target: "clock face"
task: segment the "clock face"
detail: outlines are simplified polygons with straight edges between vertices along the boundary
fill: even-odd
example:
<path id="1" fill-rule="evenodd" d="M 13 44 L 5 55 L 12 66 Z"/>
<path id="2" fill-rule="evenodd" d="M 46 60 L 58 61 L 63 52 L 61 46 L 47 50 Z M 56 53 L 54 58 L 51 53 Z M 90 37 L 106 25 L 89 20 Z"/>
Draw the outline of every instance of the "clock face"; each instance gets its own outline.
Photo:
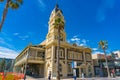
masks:
<path id="1" fill-rule="evenodd" d="M 59 13 L 56 15 L 59 17 L 61 17 L 61 14 Z"/>

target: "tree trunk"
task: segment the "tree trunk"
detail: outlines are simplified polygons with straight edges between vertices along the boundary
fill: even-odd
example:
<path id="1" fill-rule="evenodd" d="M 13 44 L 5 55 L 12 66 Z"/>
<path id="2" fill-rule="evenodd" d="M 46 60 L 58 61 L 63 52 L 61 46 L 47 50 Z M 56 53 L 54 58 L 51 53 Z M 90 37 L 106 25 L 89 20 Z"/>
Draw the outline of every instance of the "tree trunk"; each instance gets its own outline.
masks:
<path id="1" fill-rule="evenodd" d="M 59 65 L 59 56 L 60 44 L 60 26 L 58 26 L 58 41 L 57 54 L 57 80 L 60 80 L 60 76 Z"/>
<path id="2" fill-rule="evenodd" d="M 110 74 L 108 64 L 108 62 L 105 50 L 103 49 L 105 56 L 106 66 L 107 68 L 108 78 L 110 78 Z"/>
<path id="3" fill-rule="evenodd" d="M 26 60 L 24 72 L 24 80 L 26 80 L 26 75 L 28 62 L 29 54 L 29 49 L 28 49 L 26 57 Z"/>
<path id="4" fill-rule="evenodd" d="M 1 30 L 6 17 L 8 10 L 10 0 L 7 0 L 3 13 L 2 18 L 0 25 L 0 32 Z"/>

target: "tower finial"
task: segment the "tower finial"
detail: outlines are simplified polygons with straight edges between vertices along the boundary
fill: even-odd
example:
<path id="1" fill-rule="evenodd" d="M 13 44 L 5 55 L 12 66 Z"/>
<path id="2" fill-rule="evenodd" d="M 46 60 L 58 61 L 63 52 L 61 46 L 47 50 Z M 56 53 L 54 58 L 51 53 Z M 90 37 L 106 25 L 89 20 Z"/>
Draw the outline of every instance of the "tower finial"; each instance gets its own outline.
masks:
<path id="1" fill-rule="evenodd" d="M 56 9 L 57 11 L 59 6 L 58 5 L 58 0 L 56 0 L 55 10 Z"/>
<path id="2" fill-rule="evenodd" d="M 56 8 L 58 8 L 58 0 L 56 0 Z"/>

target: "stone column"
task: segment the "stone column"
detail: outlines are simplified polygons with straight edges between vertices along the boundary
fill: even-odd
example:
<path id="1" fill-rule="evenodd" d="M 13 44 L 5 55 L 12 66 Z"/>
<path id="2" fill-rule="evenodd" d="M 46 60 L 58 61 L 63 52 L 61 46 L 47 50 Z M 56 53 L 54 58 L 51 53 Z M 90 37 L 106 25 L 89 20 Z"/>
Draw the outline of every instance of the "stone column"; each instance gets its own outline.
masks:
<path id="1" fill-rule="evenodd" d="M 88 69 L 88 65 L 86 65 L 86 77 L 88 77 L 88 72 L 89 74 Z"/>
<path id="2" fill-rule="evenodd" d="M 38 50 L 36 50 L 36 54 L 35 56 L 37 59 Z"/>
<path id="3" fill-rule="evenodd" d="M 92 75 L 94 78 L 94 70 L 93 61 L 91 66 L 92 68 Z"/>
<path id="4" fill-rule="evenodd" d="M 83 54 L 84 60 L 85 66 L 86 64 L 86 59 L 85 50 L 83 50 Z"/>
<path id="5" fill-rule="evenodd" d="M 55 63 L 54 65 L 55 58 L 54 60 L 55 56 L 54 58 L 55 54 L 55 46 L 53 44 L 52 48 L 51 59 L 52 67 L 51 65 L 52 69 L 51 74 L 51 78 L 53 78 L 55 73 L 54 73 L 53 69 L 54 71 L 54 67 Z"/>
<path id="6" fill-rule="evenodd" d="M 86 68 L 87 69 L 86 59 L 85 48 L 83 51 L 84 63 L 86 67 L 84 68 L 86 73 L 84 74 L 87 76 Z"/>
<path id="7" fill-rule="evenodd" d="M 81 66 L 79 69 L 79 76 L 81 79 L 81 73 L 82 75 L 81 70 Z"/>
<path id="8" fill-rule="evenodd" d="M 67 61 L 67 48 L 65 48 L 65 64 L 64 69 L 65 67 L 64 71 L 65 69 L 63 76 L 66 77 L 67 77 L 67 66 L 68 68 Z"/>
<path id="9" fill-rule="evenodd" d="M 44 76 L 45 80 L 47 80 L 47 57 L 46 59 L 47 53 L 47 49 L 45 49 L 45 59 L 44 72 Z"/>

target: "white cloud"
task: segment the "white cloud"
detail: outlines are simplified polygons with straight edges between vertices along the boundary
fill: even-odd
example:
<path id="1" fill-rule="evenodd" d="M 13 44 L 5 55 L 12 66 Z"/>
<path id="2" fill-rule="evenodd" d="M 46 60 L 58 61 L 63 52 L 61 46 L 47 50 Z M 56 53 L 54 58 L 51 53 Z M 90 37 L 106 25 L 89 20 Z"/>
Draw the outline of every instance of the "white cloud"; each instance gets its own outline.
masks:
<path id="1" fill-rule="evenodd" d="M 6 40 L 0 37 L 0 42 L 1 44 L 11 48 L 12 48 L 14 47 L 10 44 L 6 42 Z"/>
<path id="2" fill-rule="evenodd" d="M 77 36 L 79 35 L 77 35 L 73 36 L 70 40 L 69 38 L 69 42 L 75 42 L 77 45 L 82 46 L 87 46 L 87 42 L 88 42 L 90 41 L 85 39 L 81 39 Z"/>
<path id="3" fill-rule="evenodd" d="M 38 0 L 39 5 L 38 3 L 38 5 L 41 11 L 43 12 L 46 8 L 46 6 L 44 2 L 42 1 L 44 0 Z"/>
<path id="4" fill-rule="evenodd" d="M 105 54 L 102 52 L 98 51 L 94 51 L 93 54 Z"/>
<path id="5" fill-rule="evenodd" d="M 80 43 L 80 38 L 77 37 L 79 36 L 73 36 L 73 38 L 71 38 L 69 42 L 75 42 L 78 46 Z"/>
<path id="6" fill-rule="evenodd" d="M 80 41 L 80 38 L 74 37 L 70 39 L 72 40 L 70 41 Z"/>
<path id="7" fill-rule="evenodd" d="M 84 39 L 81 41 L 86 44 L 87 41 Z"/>
<path id="8" fill-rule="evenodd" d="M 8 33 L 2 32 L 1 33 L 1 37 L 2 37 L 7 41 L 12 41 L 12 39 Z"/>
<path id="9" fill-rule="evenodd" d="M 34 33 L 32 32 L 28 32 L 26 33 L 23 35 L 22 35 L 19 33 L 13 33 L 14 36 L 16 36 L 22 40 L 25 40 L 29 38 L 34 36 Z"/>
<path id="10" fill-rule="evenodd" d="M 19 35 L 19 33 L 13 33 L 14 37 L 15 36 Z"/>
<path id="11" fill-rule="evenodd" d="M 84 46 L 84 44 L 82 43 L 78 46 Z"/>
<path id="12" fill-rule="evenodd" d="M 77 36 L 79 35 L 75 35 L 75 36 L 72 37 L 74 38 L 79 37 Z"/>
<path id="13" fill-rule="evenodd" d="M 19 36 L 20 39 L 25 40 L 30 37 L 28 36 L 30 35 L 26 35 L 24 36 Z"/>
<path id="14" fill-rule="evenodd" d="M 80 46 L 87 46 L 87 42 L 89 42 L 89 40 L 83 39 L 82 39 L 79 45 Z"/>
<path id="15" fill-rule="evenodd" d="M 4 47 L 0 46 L 0 57 L 4 58 L 8 58 L 15 59 L 15 58 L 18 54 L 18 52 L 14 50 Z"/>
<path id="16" fill-rule="evenodd" d="M 82 40 L 80 46 L 86 46 L 87 44 L 86 45 L 87 41 L 88 40 L 82 39 Z"/>
<path id="17" fill-rule="evenodd" d="M 93 52 L 94 51 L 98 50 L 98 48 L 92 48 Z"/>

